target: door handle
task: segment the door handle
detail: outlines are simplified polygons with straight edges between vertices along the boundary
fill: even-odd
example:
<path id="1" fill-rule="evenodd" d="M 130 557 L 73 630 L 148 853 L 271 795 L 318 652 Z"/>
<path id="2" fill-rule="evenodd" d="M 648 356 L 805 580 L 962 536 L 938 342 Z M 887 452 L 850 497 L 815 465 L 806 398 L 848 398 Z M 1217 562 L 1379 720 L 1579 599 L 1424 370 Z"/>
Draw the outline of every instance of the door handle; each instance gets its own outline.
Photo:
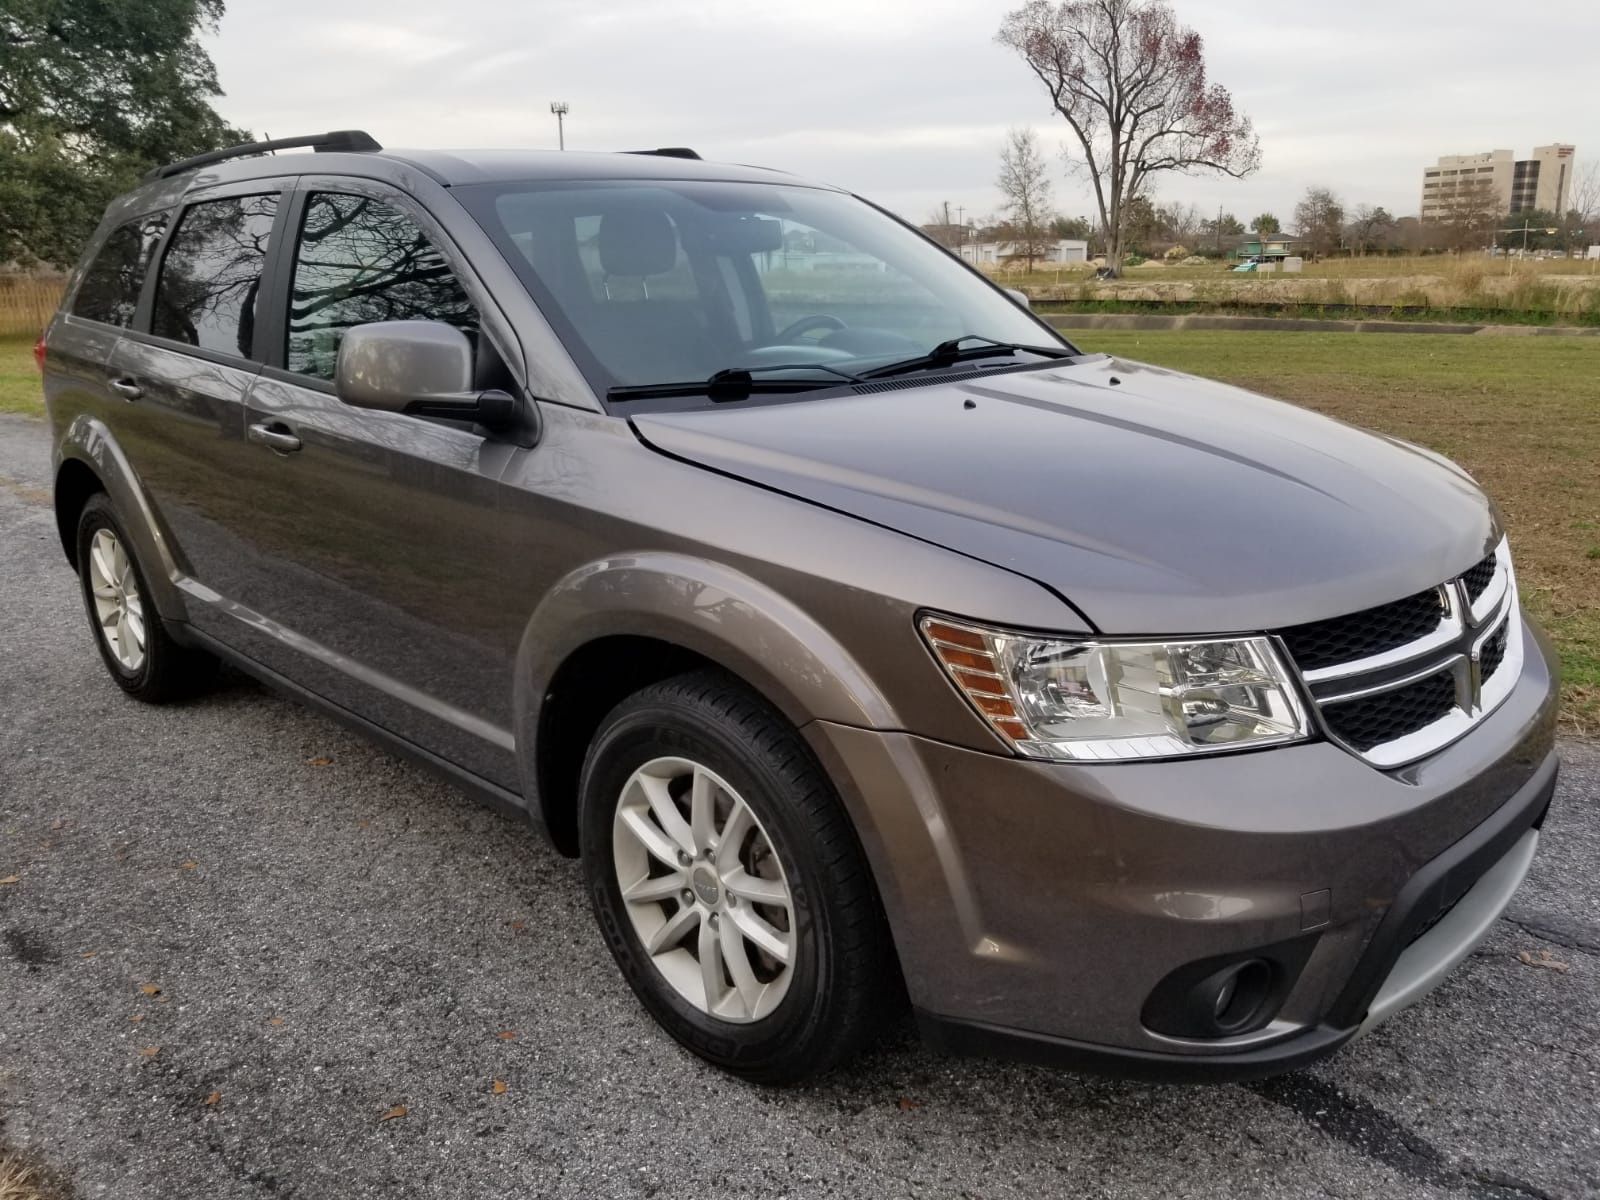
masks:
<path id="1" fill-rule="evenodd" d="M 110 388 L 125 400 L 130 402 L 138 400 L 143 395 L 143 389 L 131 379 L 124 377 L 109 381 Z"/>
<path id="2" fill-rule="evenodd" d="M 298 451 L 302 448 L 302 441 L 281 422 L 262 422 L 249 425 L 246 436 L 250 442 L 268 447 L 279 453 L 288 453 Z"/>

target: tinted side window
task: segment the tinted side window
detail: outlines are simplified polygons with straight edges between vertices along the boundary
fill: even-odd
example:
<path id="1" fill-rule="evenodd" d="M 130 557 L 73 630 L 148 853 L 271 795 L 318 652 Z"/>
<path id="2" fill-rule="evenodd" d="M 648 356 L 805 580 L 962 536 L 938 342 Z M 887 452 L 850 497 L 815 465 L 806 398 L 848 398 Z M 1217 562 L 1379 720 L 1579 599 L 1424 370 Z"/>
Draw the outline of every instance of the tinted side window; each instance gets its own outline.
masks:
<path id="1" fill-rule="evenodd" d="M 289 313 L 286 366 L 288 370 L 332 380 L 343 331 L 359 324 L 408 319 L 443 321 L 470 333 L 478 328 L 478 313 L 444 259 L 409 216 L 374 198 L 332 193 L 314 194 L 307 204 L 296 258 Z"/>
<path id="2" fill-rule="evenodd" d="M 259 195 L 204 201 L 186 209 L 168 245 L 158 279 L 152 326 L 154 334 L 210 350 L 249 357 L 252 347 L 260 287 L 278 196 Z"/>
<path id="3" fill-rule="evenodd" d="M 167 215 L 161 212 L 129 222 L 112 231 L 87 269 L 74 299 L 72 313 L 77 316 L 126 328 L 132 324 L 141 288 L 151 256 L 166 226 Z"/>

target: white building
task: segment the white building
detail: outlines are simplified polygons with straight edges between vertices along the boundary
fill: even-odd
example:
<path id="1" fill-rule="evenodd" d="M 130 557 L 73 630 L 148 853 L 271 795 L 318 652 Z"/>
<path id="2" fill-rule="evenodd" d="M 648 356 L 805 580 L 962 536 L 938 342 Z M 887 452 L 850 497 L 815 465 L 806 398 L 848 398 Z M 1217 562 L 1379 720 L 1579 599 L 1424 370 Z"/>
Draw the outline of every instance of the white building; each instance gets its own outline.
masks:
<path id="1" fill-rule="evenodd" d="M 1015 243 L 994 241 L 990 242 L 970 242 L 960 246 L 960 256 L 966 261 L 975 265 L 1000 265 L 1018 256 L 1020 249 Z M 1035 259 L 1035 263 L 1057 263 L 1088 262 L 1088 242 L 1081 240 L 1061 239 L 1041 244 L 1042 253 Z"/>

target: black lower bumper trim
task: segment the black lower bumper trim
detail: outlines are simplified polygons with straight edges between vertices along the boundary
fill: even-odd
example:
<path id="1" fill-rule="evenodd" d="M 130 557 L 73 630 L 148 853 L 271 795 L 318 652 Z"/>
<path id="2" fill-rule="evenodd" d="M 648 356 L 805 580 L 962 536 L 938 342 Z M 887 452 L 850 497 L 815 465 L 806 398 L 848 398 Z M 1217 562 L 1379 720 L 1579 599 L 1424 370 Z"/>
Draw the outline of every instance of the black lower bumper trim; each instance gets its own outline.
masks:
<path id="1" fill-rule="evenodd" d="M 1259 1048 L 1222 1053 L 1193 1054 L 1147 1051 L 1085 1042 L 916 1011 L 918 1029 L 926 1046 L 941 1053 L 999 1058 L 1079 1072 L 1171 1083 L 1220 1083 L 1264 1078 L 1300 1067 L 1334 1052 L 1354 1036 L 1357 1030 L 1319 1026 Z"/>

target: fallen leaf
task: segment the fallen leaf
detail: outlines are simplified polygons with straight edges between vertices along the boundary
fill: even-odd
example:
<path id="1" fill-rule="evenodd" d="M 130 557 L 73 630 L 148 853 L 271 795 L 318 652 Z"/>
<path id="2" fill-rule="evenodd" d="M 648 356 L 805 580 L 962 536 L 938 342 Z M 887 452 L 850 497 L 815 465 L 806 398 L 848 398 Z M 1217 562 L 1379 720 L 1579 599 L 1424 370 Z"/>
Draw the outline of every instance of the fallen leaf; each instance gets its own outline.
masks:
<path id="1" fill-rule="evenodd" d="M 307 765 L 314 767 L 325 767 L 331 765 L 333 761 L 332 757 L 318 756 L 306 760 Z"/>
<path id="2" fill-rule="evenodd" d="M 180 869 L 191 871 L 197 869 L 199 864 L 192 860 L 187 860 L 180 864 Z"/>
<path id="3" fill-rule="evenodd" d="M 283 1026 L 285 1022 L 285 1018 L 279 1016 L 275 1016 L 269 1019 L 268 1024 L 275 1027 L 279 1027 Z"/>
<path id="4" fill-rule="evenodd" d="M 147 1046 L 142 1048 L 141 1053 L 144 1058 L 155 1058 L 160 1052 L 160 1046 Z"/>
<path id="5" fill-rule="evenodd" d="M 221 1104 L 222 1094 L 218 1091 L 214 1091 L 205 1098 L 204 1103 L 210 1107 L 216 1107 Z"/>
<path id="6" fill-rule="evenodd" d="M 526 920 L 519 920 L 510 921 L 510 926 L 513 931 L 519 933 L 524 931 L 526 927 Z"/>
<path id="7" fill-rule="evenodd" d="M 129 1021 L 136 1023 L 142 1022 L 145 1018 L 145 1014 L 137 1013 L 129 1017 Z"/>
<path id="8" fill-rule="evenodd" d="M 63 828 L 66 820 L 58 818 L 50 824 L 50 830 L 59 830 Z"/>
<path id="9" fill-rule="evenodd" d="M 142 994 L 152 997 L 159 995 L 162 989 L 157 985 L 148 983 L 140 986 L 139 990 Z"/>
<path id="10" fill-rule="evenodd" d="M 0 885 L 13 885 L 21 882 L 21 877 L 17 874 L 0 878 Z"/>
<path id="11" fill-rule="evenodd" d="M 1519 952 L 1518 957 L 1520 961 L 1527 965 L 1544 968 L 1563 973 L 1569 970 L 1570 964 L 1564 961 L 1554 958 L 1550 950 L 1541 950 L 1535 955 L 1525 950 Z"/>
<path id="12" fill-rule="evenodd" d="M 406 1117 L 409 1111 L 405 1105 L 398 1104 L 385 1111 L 379 1118 L 380 1122 Z"/>
<path id="13" fill-rule="evenodd" d="M 97 956 L 97 952 L 91 951 L 81 953 L 82 959 L 91 959 Z"/>
<path id="14" fill-rule="evenodd" d="M 500 1040 L 507 1041 L 516 1040 L 519 1036 L 518 1031 L 509 1029 L 498 1032 L 497 1036 Z"/>
<path id="15" fill-rule="evenodd" d="M 907 1097 L 900 1097 L 897 1101 L 898 1108 L 902 1111 L 909 1111 L 923 1107 L 923 1102 Z"/>
<path id="16" fill-rule="evenodd" d="M 508 1090 L 508 1085 L 505 1081 L 498 1079 L 492 1080 L 491 1090 L 494 1095 L 504 1095 Z"/>

